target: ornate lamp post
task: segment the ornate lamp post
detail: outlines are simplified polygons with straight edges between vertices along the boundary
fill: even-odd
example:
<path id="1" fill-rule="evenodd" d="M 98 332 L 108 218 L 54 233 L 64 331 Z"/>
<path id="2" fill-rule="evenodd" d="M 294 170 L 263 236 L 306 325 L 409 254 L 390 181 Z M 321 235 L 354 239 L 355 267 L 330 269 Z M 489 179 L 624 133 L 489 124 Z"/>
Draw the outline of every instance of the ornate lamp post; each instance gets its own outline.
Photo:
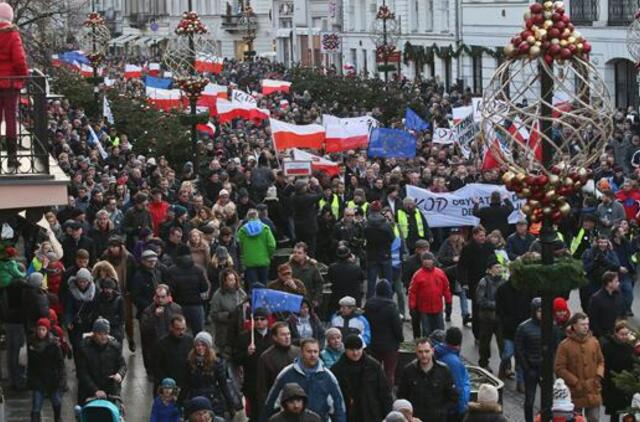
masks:
<path id="1" fill-rule="evenodd" d="M 110 32 L 103 17 L 99 13 L 95 11 L 95 1 L 91 0 L 92 11 L 87 17 L 83 24 L 84 30 L 81 36 L 80 41 L 82 47 L 92 65 L 93 75 L 90 81 L 94 86 L 94 98 L 98 103 L 99 85 L 103 79 L 98 73 L 99 66 L 103 63 L 105 58 L 109 41 L 111 37 Z"/>
<path id="2" fill-rule="evenodd" d="M 584 281 L 580 262 L 570 259 L 554 259 L 553 244 L 558 235 L 554 225 L 570 214 L 571 207 L 565 198 L 585 185 L 591 173 L 590 167 L 601 155 L 613 129 L 613 111 L 606 86 L 595 68 L 589 61 L 590 45 L 574 27 L 561 1 L 531 4 L 524 17 L 525 26 L 504 49 L 509 59 L 498 68 L 485 92 L 482 111 L 484 140 L 491 145 L 494 153 L 510 170 L 502 176 L 506 187 L 528 202 L 520 210 L 528 216 L 532 223 L 541 223 L 542 255 L 532 262 L 516 261 L 512 268 L 512 276 L 517 286 L 542 296 L 542 350 L 543 356 L 541 400 L 542 422 L 551 421 L 553 366 L 552 302 L 555 294 L 572 289 Z M 554 102 L 554 96 L 568 100 L 561 103 Z"/>
<path id="3" fill-rule="evenodd" d="M 207 27 L 202 23 L 197 13 L 192 10 L 192 2 L 189 0 L 188 4 L 189 12 L 184 12 L 180 22 L 174 31 L 175 37 L 171 39 L 168 46 L 163 55 L 163 63 L 171 73 L 176 85 L 182 90 L 189 101 L 189 118 L 184 117 L 183 122 L 191 129 L 192 157 L 196 175 L 199 170 L 199 156 L 197 144 L 198 140 L 196 128 L 197 123 L 206 123 L 209 116 L 208 112 L 197 114 L 197 102 L 209 80 L 204 75 L 198 62 L 202 60 L 211 60 L 215 57 L 216 49 Z"/>
<path id="4" fill-rule="evenodd" d="M 247 2 L 243 9 L 242 14 L 239 20 L 239 24 L 245 28 L 245 35 L 242 37 L 247 49 L 244 53 L 245 60 L 251 62 L 256 54 L 253 47 L 253 43 L 256 37 L 257 28 L 257 24 L 255 20 L 255 14 L 251 5 Z"/>
<path id="5" fill-rule="evenodd" d="M 400 33 L 399 23 L 394 14 L 386 4 L 386 0 L 383 0 L 383 4 L 379 8 L 377 12 L 371 28 L 371 39 L 376 47 L 376 58 L 380 57 L 383 61 L 383 65 L 378 67 L 378 71 L 383 70 L 385 83 L 388 82 L 388 71 L 396 68 L 389 65 L 389 57 L 394 53 Z"/>

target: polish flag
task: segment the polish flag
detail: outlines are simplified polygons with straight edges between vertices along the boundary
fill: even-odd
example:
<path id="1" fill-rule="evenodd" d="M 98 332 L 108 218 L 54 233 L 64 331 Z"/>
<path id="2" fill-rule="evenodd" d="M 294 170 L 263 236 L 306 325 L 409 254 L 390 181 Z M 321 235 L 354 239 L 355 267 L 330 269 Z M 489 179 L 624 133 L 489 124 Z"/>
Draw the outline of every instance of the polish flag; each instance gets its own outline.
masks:
<path id="1" fill-rule="evenodd" d="M 222 71 L 224 60 L 224 58 L 214 56 L 210 54 L 198 53 L 196 59 L 195 66 L 195 70 L 202 73 L 207 73 L 218 74 Z"/>
<path id="2" fill-rule="evenodd" d="M 53 67 L 58 67 L 62 66 L 62 62 L 60 59 L 58 54 L 52 54 L 51 59 L 51 63 Z"/>
<path id="3" fill-rule="evenodd" d="M 142 68 L 139 66 L 131 64 L 126 64 L 125 67 L 124 75 L 125 79 L 137 78 L 141 78 L 142 74 Z"/>
<path id="4" fill-rule="evenodd" d="M 210 138 L 213 138 L 216 132 L 216 129 L 214 124 L 210 122 L 209 122 L 205 124 L 197 124 L 195 129 L 199 132 L 207 134 Z"/>
<path id="5" fill-rule="evenodd" d="M 270 118 L 271 133 L 275 150 L 284 150 L 292 148 L 298 148 L 321 149 L 325 140 L 325 131 L 323 127 L 317 124 L 301 125 L 297 125 L 291 124 Z"/>
<path id="6" fill-rule="evenodd" d="M 160 63 L 149 63 L 148 68 L 148 72 L 147 70 L 148 75 L 155 77 L 159 77 L 160 73 Z"/>
<path id="7" fill-rule="evenodd" d="M 152 105 L 156 108 L 164 111 L 168 111 L 172 109 L 180 108 L 181 104 L 181 89 L 163 89 L 146 87 L 146 94 L 148 103 Z"/>
<path id="8" fill-rule="evenodd" d="M 329 160 L 301 150 L 296 148 L 297 149 L 293 149 L 293 159 L 297 161 L 310 161 L 312 166 L 312 170 L 317 171 L 323 172 L 331 176 L 335 176 L 339 174 L 340 170 L 338 163 Z"/>
<path id="9" fill-rule="evenodd" d="M 93 69 L 92 67 L 85 64 L 81 64 L 80 67 L 80 73 L 82 77 L 88 78 L 93 76 Z M 98 69 L 98 74 L 100 74 L 100 72 Z"/>
<path id="10" fill-rule="evenodd" d="M 277 92 L 289 93 L 290 89 L 292 83 L 290 82 L 277 80 L 267 79 L 263 79 L 262 82 L 262 95 L 268 95 Z"/>
<path id="11" fill-rule="evenodd" d="M 204 88 L 203 95 L 211 96 L 215 96 L 217 98 L 228 99 L 228 87 L 224 85 L 221 85 L 210 83 Z"/>
<path id="12" fill-rule="evenodd" d="M 285 99 L 281 99 L 283 100 L 280 100 L 279 107 L 281 110 L 287 110 L 289 107 L 289 101 Z"/>
<path id="13" fill-rule="evenodd" d="M 211 114 L 217 116 L 219 123 L 225 123 L 237 119 L 251 120 L 256 122 L 260 122 L 268 118 L 270 114 L 268 110 L 258 108 L 257 106 L 237 101 L 229 101 L 224 99 L 218 98 L 216 102 L 216 111 Z"/>
<path id="14" fill-rule="evenodd" d="M 326 131 L 325 152 L 336 152 L 354 149 L 366 148 L 369 141 L 369 136 L 371 129 L 379 126 L 379 122 L 375 119 L 369 116 L 364 116 L 352 118 L 340 118 L 330 115 L 323 115 L 323 125 Z"/>

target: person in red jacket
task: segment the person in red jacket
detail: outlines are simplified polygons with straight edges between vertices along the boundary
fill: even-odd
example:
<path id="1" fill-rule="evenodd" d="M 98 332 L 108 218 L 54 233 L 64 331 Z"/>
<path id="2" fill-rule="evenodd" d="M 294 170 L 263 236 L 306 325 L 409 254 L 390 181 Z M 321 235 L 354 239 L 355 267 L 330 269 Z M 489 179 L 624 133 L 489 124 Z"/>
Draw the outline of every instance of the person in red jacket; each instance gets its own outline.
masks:
<path id="1" fill-rule="evenodd" d="M 0 3 L 0 125 L 4 121 L 6 128 L 6 137 L 7 151 L 9 158 L 9 165 L 13 167 L 17 166 L 17 125 L 16 118 L 18 93 L 24 85 L 24 81 L 16 77 L 28 76 L 28 71 L 23 44 L 17 26 L 13 24 L 13 9 L 8 3 Z"/>
<path id="2" fill-rule="evenodd" d="M 439 268 L 435 267 L 435 258 L 432 253 L 426 252 L 421 255 L 421 267 L 413 276 L 409 288 L 409 307 L 411 311 L 418 311 L 421 317 L 422 331 L 423 336 L 427 337 L 436 329 L 444 329 L 443 309 L 444 311 L 443 299 L 447 304 L 451 304 L 452 298 L 448 279 L 444 271 Z"/>
<path id="3" fill-rule="evenodd" d="M 629 220 L 632 220 L 636 218 L 636 216 L 640 210 L 640 191 L 634 186 L 634 182 L 630 180 L 625 181 L 621 189 L 616 192 L 616 199 L 622 204 L 625 211 L 626 218 Z"/>
<path id="4" fill-rule="evenodd" d="M 160 188 L 155 188 L 151 191 L 152 195 L 152 201 L 149 203 L 148 210 L 151 215 L 152 224 L 154 236 L 160 236 L 160 227 L 166 220 L 167 215 L 170 205 L 169 203 L 163 200 L 162 191 Z"/>

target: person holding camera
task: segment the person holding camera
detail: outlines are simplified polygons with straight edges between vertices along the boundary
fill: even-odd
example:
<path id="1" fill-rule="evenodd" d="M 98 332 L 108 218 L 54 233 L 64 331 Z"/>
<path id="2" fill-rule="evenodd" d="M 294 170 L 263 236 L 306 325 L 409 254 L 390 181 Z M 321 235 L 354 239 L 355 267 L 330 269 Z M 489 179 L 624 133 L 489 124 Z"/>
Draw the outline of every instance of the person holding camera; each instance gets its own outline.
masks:
<path id="1" fill-rule="evenodd" d="M 582 255 L 582 259 L 585 271 L 589 280 L 589 284 L 580 289 L 580 299 L 582 309 L 588 309 L 589 301 L 591 297 L 601 287 L 603 274 L 608 271 L 618 272 L 629 271 L 625 268 L 621 267 L 619 260 L 608 237 L 603 234 L 599 234 L 595 244 Z"/>

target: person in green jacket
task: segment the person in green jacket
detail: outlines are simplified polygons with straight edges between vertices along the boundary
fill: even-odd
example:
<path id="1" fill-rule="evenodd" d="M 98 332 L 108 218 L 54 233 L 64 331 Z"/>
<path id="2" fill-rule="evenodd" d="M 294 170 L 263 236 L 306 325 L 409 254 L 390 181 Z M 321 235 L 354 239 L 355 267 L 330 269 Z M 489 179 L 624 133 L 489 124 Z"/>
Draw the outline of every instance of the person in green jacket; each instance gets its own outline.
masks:
<path id="1" fill-rule="evenodd" d="M 26 274 L 15 259 L 17 252 L 12 246 L 0 245 L 0 288 L 3 288 L 9 285 L 14 279 L 26 277 Z"/>
<path id="2" fill-rule="evenodd" d="M 256 282 L 266 285 L 268 281 L 268 276 L 271 259 L 276 247 L 276 241 L 269 227 L 260 221 L 257 209 L 250 209 L 247 213 L 247 222 L 239 229 L 237 238 L 240 248 L 242 260 L 245 267 L 245 279 L 251 289 Z"/>

